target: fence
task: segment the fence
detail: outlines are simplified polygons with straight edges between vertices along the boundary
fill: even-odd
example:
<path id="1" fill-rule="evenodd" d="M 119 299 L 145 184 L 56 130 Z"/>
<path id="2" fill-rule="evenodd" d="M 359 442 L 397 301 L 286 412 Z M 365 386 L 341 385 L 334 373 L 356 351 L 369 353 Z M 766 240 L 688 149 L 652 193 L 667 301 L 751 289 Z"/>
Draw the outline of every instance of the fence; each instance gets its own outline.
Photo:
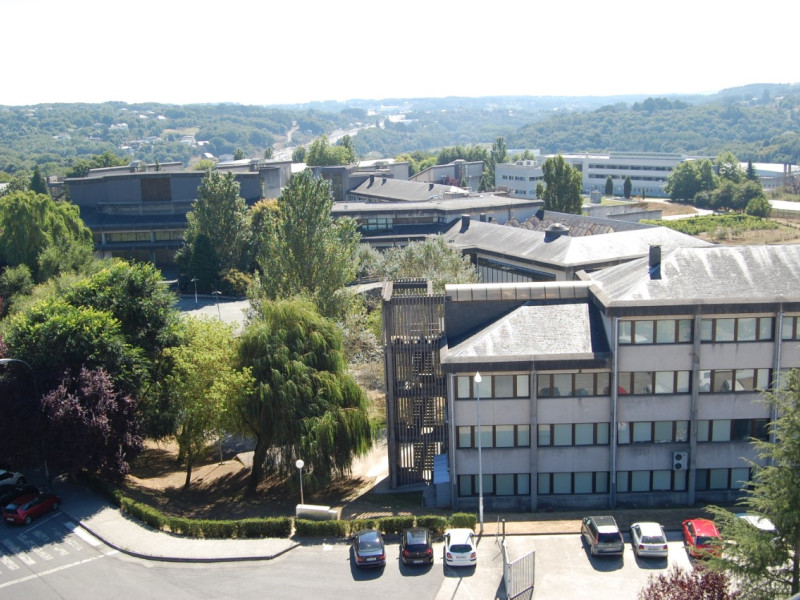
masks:
<path id="1" fill-rule="evenodd" d="M 507 600 L 519 598 L 528 591 L 527 598 L 532 597 L 535 579 L 535 550 L 532 550 L 514 561 L 511 562 L 505 538 L 505 520 L 503 520 L 503 525 L 502 540 L 498 542 L 501 546 L 503 557 L 503 578 L 506 595 Z M 499 526 L 497 530 L 499 535 Z"/>

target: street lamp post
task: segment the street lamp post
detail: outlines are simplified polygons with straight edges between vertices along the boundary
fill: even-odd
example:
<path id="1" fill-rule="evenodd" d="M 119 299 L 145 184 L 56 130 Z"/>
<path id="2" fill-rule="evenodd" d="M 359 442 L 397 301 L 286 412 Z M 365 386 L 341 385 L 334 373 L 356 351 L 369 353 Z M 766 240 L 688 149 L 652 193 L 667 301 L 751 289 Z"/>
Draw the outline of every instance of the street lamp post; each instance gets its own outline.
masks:
<path id="1" fill-rule="evenodd" d="M 300 487 L 300 497 L 301 501 L 300 504 L 304 506 L 303 489 L 302 474 L 302 470 L 304 466 L 304 462 L 302 459 L 298 459 L 295 464 L 299 471 Z"/>
<path id="2" fill-rule="evenodd" d="M 198 278 L 194 277 L 189 281 L 193 282 L 194 286 L 194 296 L 196 308 L 198 307 L 197 285 L 197 279 Z"/>
<path id="3" fill-rule="evenodd" d="M 479 478 L 478 482 L 479 498 L 479 512 L 480 534 L 483 534 L 484 524 L 483 489 L 482 456 L 482 445 L 480 403 L 480 384 L 482 380 L 480 373 L 476 372 L 474 379 L 476 391 L 477 411 L 477 425 L 478 457 L 478 474 Z"/>
<path id="4" fill-rule="evenodd" d="M 210 292 L 216 297 L 216 303 L 218 311 L 218 317 L 221 322 L 221 316 L 219 303 L 219 299 L 222 292 L 220 291 L 214 291 Z"/>

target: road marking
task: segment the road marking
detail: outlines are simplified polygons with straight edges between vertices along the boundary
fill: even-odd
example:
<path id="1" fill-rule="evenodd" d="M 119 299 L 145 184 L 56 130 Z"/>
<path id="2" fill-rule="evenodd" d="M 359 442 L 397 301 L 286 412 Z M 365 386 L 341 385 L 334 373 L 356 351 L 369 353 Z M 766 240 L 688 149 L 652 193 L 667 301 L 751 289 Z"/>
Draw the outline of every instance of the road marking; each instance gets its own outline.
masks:
<path id="1" fill-rule="evenodd" d="M 22 561 L 24 563 L 29 566 L 35 565 L 35 560 L 32 558 L 19 546 L 10 538 L 5 538 L 7 539 L 0 540 L 0 542 Z"/>
<path id="2" fill-rule="evenodd" d="M 19 565 L 18 565 L 7 555 L 3 554 L 0 558 L 0 562 L 8 569 L 13 571 L 19 569 Z"/>
<path id="3" fill-rule="evenodd" d="M 83 560 L 53 568 L 39 573 L 33 574 L 14 580 L 1 584 L 0 585 L 0 589 L 28 581 L 36 578 L 40 578 L 54 573 L 81 565 L 104 557 L 106 555 L 100 555 L 92 557 Z"/>
<path id="4" fill-rule="evenodd" d="M 71 531 L 76 535 L 91 545 L 95 547 L 102 545 L 102 542 L 87 532 L 82 528 L 78 526 L 73 523 L 68 521 L 63 523 L 64 526 Z"/>

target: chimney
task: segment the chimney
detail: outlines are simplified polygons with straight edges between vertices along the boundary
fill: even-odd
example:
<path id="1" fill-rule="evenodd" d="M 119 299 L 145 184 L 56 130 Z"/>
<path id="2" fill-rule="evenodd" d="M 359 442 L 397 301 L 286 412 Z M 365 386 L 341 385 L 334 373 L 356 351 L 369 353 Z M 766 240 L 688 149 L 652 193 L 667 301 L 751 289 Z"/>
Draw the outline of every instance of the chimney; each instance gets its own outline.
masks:
<path id="1" fill-rule="evenodd" d="M 651 245 L 649 249 L 649 269 L 650 279 L 661 279 L 661 245 Z"/>
<path id="2" fill-rule="evenodd" d="M 470 216 L 465 214 L 461 216 L 461 233 L 469 228 L 470 220 Z"/>
<path id="3" fill-rule="evenodd" d="M 434 189 L 434 183 L 430 182 L 432 183 L 429 183 L 429 191 L 430 191 Z"/>
<path id="4" fill-rule="evenodd" d="M 545 233 L 544 242 L 550 242 L 562 236 L 569 236 L 570 229 L 565 225 L 561 223 L 553 223 L 545 229 Z"/>
<path id="5" fill-rule="evenodd" d="M 374 184 L 374 180 L 375 178 L 374 174 L 371 174 L 370 177 L 370 184 L 369 182 L 370 187 Z"/>
<path id="6" fill-rule="evenodd" d="M 480 221 L 482 222 L 487 222 L 486 213 L 481 212 L 483 213 L 480 213 Z"/>

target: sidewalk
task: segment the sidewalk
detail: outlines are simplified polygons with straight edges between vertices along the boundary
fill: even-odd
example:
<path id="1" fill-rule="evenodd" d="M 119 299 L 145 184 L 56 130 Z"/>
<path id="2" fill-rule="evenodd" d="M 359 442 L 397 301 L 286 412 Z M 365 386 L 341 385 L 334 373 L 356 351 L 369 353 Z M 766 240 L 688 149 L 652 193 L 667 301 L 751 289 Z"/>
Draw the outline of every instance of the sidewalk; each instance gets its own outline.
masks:
<path id="1" fill-rule="evenodd" d="M 296 547 L 300 544 L 290 538 L 222 539 L 215 540 L 189 538 L 155 530 L 122 513 L 119 508 L 111 504 L 91 490 L 66 481 L 58 481 L 54 491 L 62 497 L 62 512 L 72 517 L 82 528 L 111 547 L 123 553 L 143 559 L 176 562 L 217 562 L 270 560 Z"/>

